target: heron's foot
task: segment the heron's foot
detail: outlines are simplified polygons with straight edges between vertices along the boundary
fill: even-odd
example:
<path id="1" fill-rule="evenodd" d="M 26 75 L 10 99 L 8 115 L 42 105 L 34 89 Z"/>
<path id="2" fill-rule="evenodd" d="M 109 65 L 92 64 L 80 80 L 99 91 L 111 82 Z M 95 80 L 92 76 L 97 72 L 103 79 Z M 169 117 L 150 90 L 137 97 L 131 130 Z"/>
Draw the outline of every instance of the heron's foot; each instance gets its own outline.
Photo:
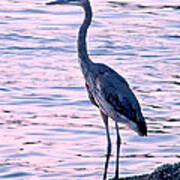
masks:
<path id="1" fill-rule="evenodd" d="M 119 180 L 119 174 L 116 174 L 114 178 L 114 180 Z"/>
<path id="2" fill-rule="evenodd" d="M 118 179 L 120 178 L 115 176 L 114 178 L 110 178 L 109 180 L 120 180 Z"/>

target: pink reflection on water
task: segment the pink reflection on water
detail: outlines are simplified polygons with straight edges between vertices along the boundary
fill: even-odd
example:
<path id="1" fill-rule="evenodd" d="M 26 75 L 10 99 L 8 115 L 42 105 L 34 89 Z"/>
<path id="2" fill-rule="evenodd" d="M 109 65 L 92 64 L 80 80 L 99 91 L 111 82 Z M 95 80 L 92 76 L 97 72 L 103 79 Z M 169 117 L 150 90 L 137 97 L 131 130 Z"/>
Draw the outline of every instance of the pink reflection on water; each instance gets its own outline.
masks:
<path id="1" fill-rule="evenodd" d="M 105 157 L 106 143 L 104 126 L 97 109 L 90 104 L 84 88 L 84 81 L 77 62 L 76 43 L 76 37 L 80 23 L 82 22 L 83 14 L 80 8 L 68 7 L 48 7 L 44 5 L 26 1 L 9 2 L 1 1 L 0 15 L 3 24 L 1 29 L 2 39 L 0 46 L 1 54 L 0 71 L 1 75 L 0 82 L 1 87 L 0 92 L 0 116 L 1 164 L 6 170 L 7 175 L 13 172 L 28 172 L 34 174 L 27 179 L 44 179 L 43 175 L 60 179 L 84 179 L 86 174 L 87 179 L 99 179 L 103 172 Z M 92 25 L 89 30 L 88 45 L 92 59 L 96 62 L 103 62 L 115 69 L 127 79 L 137 95 L 142 105 L 149 129 L 149 136 L 142 139 L 122 125 L 120 130 L 123 140 L 121 163 L 121 171 L 122 175 L 146 173 L 163 163 L 172 163 L 179 160 L 180 145 L 178 132 L 180 127 L 179 120 L 179 66 L 177 57 L 179 56 L 179 42 L 171 36 L 179 34 L 177 20 L 179 16 L 173 8 L 167 9 L 157 9 L 164 4 L 175 5 L 176 1 L 155 3 L 151 1 L 131 3 L 124 8 L 120 6 L 114 7 L 104 1 L 92 1 L 95 16 Z M 114 158 L 115 150 L 114 148 L 109 171 L 109 177 L 114 175 Z M 113 138 L 113 146 L 115 148 L 114 125 L 111 121 L 111 134 Z M 135 4 L 145 5 L 154 7 L 141 9 Z"/>

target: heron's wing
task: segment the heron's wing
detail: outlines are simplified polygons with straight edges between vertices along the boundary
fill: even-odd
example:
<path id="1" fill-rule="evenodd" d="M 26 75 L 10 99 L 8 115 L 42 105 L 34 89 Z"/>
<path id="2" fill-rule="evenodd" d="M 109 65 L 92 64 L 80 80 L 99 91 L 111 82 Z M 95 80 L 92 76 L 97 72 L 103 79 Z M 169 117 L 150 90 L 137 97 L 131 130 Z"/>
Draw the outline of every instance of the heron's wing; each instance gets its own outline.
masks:
<path id="1" fill-rule="evenodd" d="M 97 104 L 102 105 L 103 107 L 101 108 L 105 108 L 107 107 L 107 112 L 109 111 L 109 107 L 108 106 L 103 106 L 105 102 L 109 104 L 116 111 L 128 118 L 129 120 L 137 125 L 137 129 L 131 128 L 135 130 L 141 135 L 147 135 L 147 129 L 145 121 L 143 115 L 142 115 L 140 106 L 137 99 L 134 94 L 131 90 L 128 84 L 125 79 L 112 69 L 105 65 L 99 65 L 98 63 L 99 70 L 98 68 L 98 73 L 95 78 L 96 93 L 95 100 L 99 101 L 103 101 L 101 102 L 97 102 Z M 96 96 L 100 96 L 97 100 Z"/>
<path id="2" fill-rule="evenodd" d="M 98 76 L 99 80 L 99 84 L 98 87 L 102 95 L 109 104 L 117 111 L 129 119 L 133 121 L 136 121 L 138 117 L 137 118 L 138 113 L 142 117 L 139 104 L 135 96 L 129 87 L 128 83 L 120 76 L 111 72 L 106 72 L 102 75 L 100 75 Z"/>
<path id="3" fill-rule="evenodd" d="M 121 114 L 128 118 L 128 119 L 132 120 L 136 120 L 136 111 L 131 102 L 128 98 L 127 94 L 121 94 L 120 90 L 118 90 L 114 87 L 111 87 L 103 89 L 103 93 L 106 100 L 112 107 L 113 105 L 113 108 Z"/>

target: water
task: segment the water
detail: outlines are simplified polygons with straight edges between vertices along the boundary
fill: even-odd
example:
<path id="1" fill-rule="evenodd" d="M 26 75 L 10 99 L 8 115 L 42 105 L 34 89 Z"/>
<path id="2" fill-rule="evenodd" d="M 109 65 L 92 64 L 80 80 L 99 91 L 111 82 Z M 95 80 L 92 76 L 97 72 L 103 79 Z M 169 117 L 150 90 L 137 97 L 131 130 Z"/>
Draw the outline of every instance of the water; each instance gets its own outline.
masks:
<path id="1" fill-rule="evenodd" d="M 77 7 L 60 6 L 52 7 L 45 6 L 45 1 L 0 0 L 0 7 L 0 60 L 0 137 L 0 179 L 33 180 L 43 180 L 47 179 L 56 180 L 70 180 L 81 179 L 86 180 L 101 179 L 103 172 L 106 149 L 105 129 L 98 111 L 88 100 L 83 78 L 77 61 L 76 42 L 76 36 L 83 17 L 83 12 Z M 171 163 L 180 161 L 180 53 L 180 9 L 180 5 L 177 0 L 169 1 L 156 1 L 152 0 L 144 1 L 119 1 L 93 0 L 92 4 L 94 15 L 92 26 L 89 31 L 88 44 L 91 57 L 95 62 L 103 62 L 115 69 L 127 79 L 142 105 L 144 115 L 148 124 L 149 136 L 144 138 L 140 137 L 122 125 L 120 129 L 123 141 L 120 165 L 121 176 L 145 173 L 149 173 L 156 167 L 164 163 Z M 113 141 L 113 152 L 108 173 L 108 177 L 113 177 L 115 161 L 115 137 L 114 125 L 111 120 L 110 130 Z"/>

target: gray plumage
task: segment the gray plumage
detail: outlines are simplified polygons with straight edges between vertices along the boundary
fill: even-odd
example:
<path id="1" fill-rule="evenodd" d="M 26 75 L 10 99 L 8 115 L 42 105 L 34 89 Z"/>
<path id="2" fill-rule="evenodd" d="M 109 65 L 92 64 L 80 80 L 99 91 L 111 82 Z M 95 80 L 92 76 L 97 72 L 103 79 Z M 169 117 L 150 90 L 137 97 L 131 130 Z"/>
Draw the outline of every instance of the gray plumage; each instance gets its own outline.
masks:
<path id="1" fill-rule="evenodd" d="M 92 103 L 98 107 L 104 114 L 112 118 L 113 120 L 127 124 L 131 129 L 135 130 L 138 134 L 142 135 L 146 135 L 147 134 L 147 130 L 145 122 L 143 117 L 141 111 L 139 104 L 135 96 L 131 90 L 126 80 L 113 70 L 107 66 L 103 64 L 97 64 L 93 63 L 91 67 L 92 69 L 87 72 L 86 77 L 86 86 L 88 90 L 89 97 Z"/>
<path id="2" fill-rule="evenodd" d="M 85 13 L 85 17 L 83 22 L 80 28 L 78 36 L 78 57 L 81 69 L 85 79 L 85 83 L 88 93 L 90 100 L 95 106 L 99 108 L 102 117 L 105 124 L 106 131 L 108 143 L 108 149 L 107 159 L 105 165 L 105 171 L 103 179 L 106 179 L 106 173 L 110 156 L 111 150 L 111 143 L 108 124 L 108 116 L 115 121 L 116 130 L 117 134 L 117 155 L 115 179 L 118 179 L 119 175 L 119 154 L 121 141 L 119 133 L 118 124 L 119 122 L 127 124 L 128 126 L 142 136 L 147 136 L 147 129 L 145 121 L 143 115 L 142 115 L 140 106 L 137 99 L 134 94 L 131 90 L 126 80 L 116 72 L 112 69 L 104 64 L 92 62 L 89 57 L 87 52 L 86 41 L 87 30 L 91 23 L 92 13 L 90 4 L 88 0 L 58 0 L 53 2 L 47 3 L 48 5 L 59 4 L 65 4 L 78 5 L 83 8 Z"/>

